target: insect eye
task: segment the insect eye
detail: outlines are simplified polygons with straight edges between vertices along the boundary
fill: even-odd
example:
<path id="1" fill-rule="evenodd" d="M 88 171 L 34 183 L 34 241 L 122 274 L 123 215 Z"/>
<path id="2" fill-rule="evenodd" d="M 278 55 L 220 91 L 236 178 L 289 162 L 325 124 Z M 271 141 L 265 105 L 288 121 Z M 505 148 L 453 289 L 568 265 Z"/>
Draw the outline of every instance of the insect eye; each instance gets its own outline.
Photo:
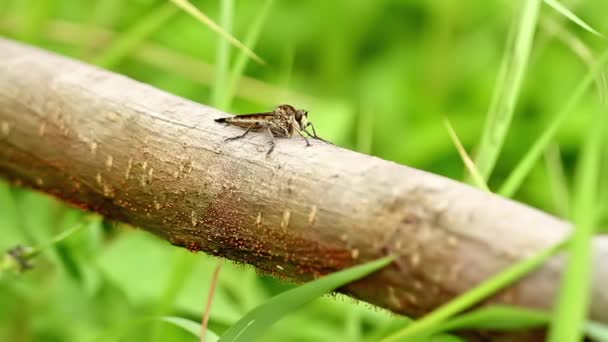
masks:
<path id="1" fill-rule="evenodd" d="M 302 117 L 302 112 L 298 111 L 296 111 L 295 116 L 296 121 L 301 121 Z"/>

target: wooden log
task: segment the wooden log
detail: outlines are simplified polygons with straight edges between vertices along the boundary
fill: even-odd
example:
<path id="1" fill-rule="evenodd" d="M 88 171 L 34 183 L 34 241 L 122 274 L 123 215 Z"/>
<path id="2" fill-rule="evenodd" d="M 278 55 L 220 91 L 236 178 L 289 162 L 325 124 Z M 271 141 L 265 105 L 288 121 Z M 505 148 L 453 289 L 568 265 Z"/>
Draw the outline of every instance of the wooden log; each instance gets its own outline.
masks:
<path id="1" fill-rule="evenodd" d="M 341 289 L 345 294 L 415 318 L 441 305 L 508 266 L 564 239 L 572 229 L 569 224 L 532 208 L 449 179 L 316 141 L 308 148 L 301 139 L 278 139 L 275 151 L 266 157 L 267 136 L 255 133 L 245 139 L 225 143 L 223 139 L 242 133 L 240 129 L 213 122 L 227 113 L 192 102 L 110 72 L 86 64 L 0 38 L 0 175 L 16 183 L 47 192 L 79 207 L 146 229 L 177 245 L 252 265 L 262 272 L 300 282 L 393 253 L 399 258 L 383 271 Z M 556 257 L 531 275 L 497 295 L 492 301 L 550 310 L 559 282 L 563 261 Z M 596 262 L 590 317 L 608 323 L 608 264 Z M 604 236 L 595 238 L 596 260 L 608 260 L 608 239 Z M 311 120 L 323 113 L 310 113 Z"/>

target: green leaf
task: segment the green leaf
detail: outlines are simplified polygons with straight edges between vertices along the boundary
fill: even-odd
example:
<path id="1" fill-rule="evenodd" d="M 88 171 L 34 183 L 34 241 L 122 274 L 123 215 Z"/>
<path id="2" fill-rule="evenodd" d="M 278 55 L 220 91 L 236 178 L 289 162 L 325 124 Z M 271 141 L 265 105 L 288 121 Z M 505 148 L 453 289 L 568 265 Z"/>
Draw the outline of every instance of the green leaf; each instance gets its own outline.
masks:
<path id="1" fill-rule="evenodd" d="M 233 341 L 252 341 L 269 329 L 273 324 L 288 314 L 296 310 L 305 304 L 326 293 L 340 287 L 366 276 L 390 264 L 395 258 L 391 256 L 374 261 L 331 274 L 277 295 L 248 313 L 226 331 L 220 338 L 220 342 Z"/>
<path id="2" fill-rule="evenodd" d="M 179 317 L 168 316 L 160 317 L 160 320 L 173 325 L 182 329 L 190 333 L 194 336 L 200 338 L 201 332 L 201 324 L 197 322 L 187 319 Z M 218 335 L 208 329 L 207 330 L 207 334 L 205 340 L 207 342 L 214 342 L 219 339 Z"/>
<path id="3" fill-rule="evenodd" d="M 562 4 L 556 0 L 544 0 L 545 3 L 576 24 L 587 31 L 600 37 L 605 37 L 589 25 L 577 16 Z"/>

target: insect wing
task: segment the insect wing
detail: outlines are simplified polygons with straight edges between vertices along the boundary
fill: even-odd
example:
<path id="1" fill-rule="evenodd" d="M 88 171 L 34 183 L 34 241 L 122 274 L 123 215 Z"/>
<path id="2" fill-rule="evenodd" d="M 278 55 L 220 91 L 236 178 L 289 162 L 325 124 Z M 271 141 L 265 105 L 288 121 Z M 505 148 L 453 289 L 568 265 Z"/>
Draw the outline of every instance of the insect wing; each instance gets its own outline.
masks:
<path id="1" fill-rule="evenodd" d="M 263 113 L 244 114 L 231 117 L 226 119 L 226 123 L 237 126 L 247 128 L 253 124 L 257 122 L 265 122 L 270 120 L 274 115 L 272 112 L 267 112 Z"/>

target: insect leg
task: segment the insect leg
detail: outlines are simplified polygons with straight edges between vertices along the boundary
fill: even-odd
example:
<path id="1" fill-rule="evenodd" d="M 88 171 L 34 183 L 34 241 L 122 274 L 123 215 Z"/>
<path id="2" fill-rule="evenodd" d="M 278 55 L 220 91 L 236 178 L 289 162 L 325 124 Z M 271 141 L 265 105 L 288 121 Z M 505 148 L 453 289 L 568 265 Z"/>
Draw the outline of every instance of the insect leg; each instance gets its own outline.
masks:
<path id="1" fill-rule="evenodd" d="M 266 154 L 267 156 L 271 154 L 275 147 L 275 143 L 274 136 L 271 129 L 269 125 L 266 125 L 266 128 L 270 138 L 269 142 L 270 146 L 270 147 Z"/>
<path id="2" fill-rule="evenodd" d="M 306 126 L 306 127 L 310 126 L 313 132 L 313 134 L 310 134 L 306 129 L 304 130 L 311 138 L 315 139 L 320 140 L 327 143 L 332 144 L 332 143 L 320 137 L 316 134 L 316 131 L 312 122 L 308 122 Z"/>
<path id="3" fill-rule="evenodd" d="M 306 141 L 306 146 L 311 146 L 311 145 L 309 141 L 302 132 L 301 130 L 297 130 L 298 134 Z"/>
<path id="4" fill-rule="evenodd" d="M 247 128 L 247 130 L 241 135 L 236 136 L 234 137 L 226 138 L 225 141 L 237 140 L 242 138 L 246 136 L 251 130 L 259 126 L 259 122 L 255 122 Z"/>

